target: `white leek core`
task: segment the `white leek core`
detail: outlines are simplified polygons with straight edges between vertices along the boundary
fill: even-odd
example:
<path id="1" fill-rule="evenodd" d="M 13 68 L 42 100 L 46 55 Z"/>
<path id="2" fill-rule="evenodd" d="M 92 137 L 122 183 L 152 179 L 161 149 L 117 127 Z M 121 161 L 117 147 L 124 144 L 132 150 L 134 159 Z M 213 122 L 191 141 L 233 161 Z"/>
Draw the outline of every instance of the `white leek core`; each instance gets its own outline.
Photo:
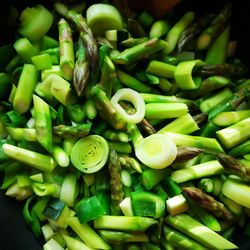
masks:
<path id="1" fill-rule="evenodd" d="M 160 169 L 164 168 L 168 166 L 175 160 L 177 153 L 177 148 L 174 142 L 168 135 L 164 134 L 154 134 L 145 138 L 138 142 L 135 149 L 135 153 L 137 157 L 142 163 L 151 168 L 156 169 Z"/>
<path id="2" fill-rule="evenodd" d="M 125 120 L 130 123 L 138 123 L 142 121 L 144 117 L 145 113 L 145 104 L 143 99 L 139 93 L 129 88 L 124 88 L 118 90 L 111 99 L 111 103 Z M 132 103 L 136 111 L 134 114 L 129 114 L 123 109 L 119 103 L 119 101 L 127 101 Z"/>

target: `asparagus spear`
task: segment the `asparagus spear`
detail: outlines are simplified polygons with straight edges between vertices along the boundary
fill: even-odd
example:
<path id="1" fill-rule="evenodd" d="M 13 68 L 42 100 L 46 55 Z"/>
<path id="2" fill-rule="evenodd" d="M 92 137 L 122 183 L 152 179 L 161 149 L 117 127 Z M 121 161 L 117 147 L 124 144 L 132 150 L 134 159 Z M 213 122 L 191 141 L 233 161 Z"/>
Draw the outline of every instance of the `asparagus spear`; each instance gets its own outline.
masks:
<path id="1" fill-rule="evenodd" d="M 83 37 L 82 39 L 83 34 L 81 31 L 80 36 L 78 41 L 78 45 L 79 47 L 76 53 L 76 61 L 73 73 L 73 84 L 74 86 L 78 96 L 82 96 L 87 83 L 88 83 L 89 77 L 90 77 L 89 64 L 86 57 L 86 53 L 85 49 L 83 45 Z"/>
<path id="2" fill-rule="evenodd" d="M 205 250 L 206 248 L 204 247 L 199 243 L 193 240 L 185 235 L 174 229 L 167 226 L 164 226 L 163 228 L 164 232 L 164 236 L 165 236 L 168 243 L 172 244 L 177 247 L 180 247 L 181 249 L 200 250 Z"/>
<path id="3" fill-rule="evenodd" d="M 238 160 L 231 156 L 224 154 L 217 154 L 217 158 L 218 160 L 228 173 L 240 176 L 243 180 L 248 181 L 250 181 L 250 169 Z"/>
<path id="4" fill-rule="evenodd" d="M 111 211 L 112 215 L 119 215 L 121 211 L 119 205 L 120 203 L 123 199 L 124 194 L 123 191 L 123 186 L 121 178 L 121 169 L 122 171 L 121 165 L 118 159 L 118 156 L 116 152 L 112 147 L 110 150 L 109 157 L 109 159 L 108 168 L 110 176 L 111 194 Z"/>
<path id="5" fill-rule="evenodd" d="M 177 46 L 177 53 L 179 53 L 183 50 L 185 50 L 195 37 L 197 35 L 203 31 L 203 29 L 207 27 L 214 16 L 213 14 L 208 14 L 195 21 L 183 32 L 182 33 L 178 41 Z"/>
<path id="6" fill-rule="evenodd" d="M 83 124 L 72 126 L 62 125 L 64 124 L 58 125 L 53 127 L 53 132 L 54 134 L 64 138 L 79 137 L 83 137 L 89 134 L 91 127 L 92 124 L 90 123 L 85 123 L 87 124 Z"/>
<path id="7" fill-rule="evenodd" d="M 72 33 L 71 29 L 67 21 L 63 18 L 61 18 L 58 24 L 59 34 L 60 57 L 60 64 L 61 72 L 62 70 L 64 76 L 67 80 L 71 81 L 73 77 L 74 65 L 75 61 L 73 44 Z"/>
<path id="8" fill-rule="evenodd" d="M 153 38 L 149 40 L 139 44 L 133 47 L 126 49 L 114 57 L 113 60 L 116 64 L 123 64 L 128 65 L 136 62 L 140 60 L 149 58 L 149 57 L 162 49 L 166 45 L 162 41 L 156 38 Z"/>
<path id="9" fill-rule="evenodd" d="M 197 49 L 199 50 L 203 50 L 207 48 L 222 32 L 228 25 L 229 22 L 232 14 L 232 3 L 230 2 L 228 2 L 224 7 L 212 21 L 210 26 L 205 30 L 202 33 L 198 38 L 197 43 Z"/>
<path id="10" fill-rule="evenodd" d="M 216 200 L 211 196 L 205 193 L 201 190 L 199 188 L 191 187 L 183 187 L 182 190 L 187 197 L 196 202 L 202 207 L 209 210 L 210 211 L 216 216 L 229 221 L 233 220 L 234 218 L 233 214 L 226 208 L 225 208 L 224 204 Z"/>
<path id="11" fill-rule="evenodd" d="M 32 100 L 32 96 L 35 89 L 35 85 L 37 84 L 38 77 L 38 73 L 34 65 L 30 64 L 25 64 L 23 68 L 14 97 L 13 104 L 14 109 L 20 113 L 25 113 L 30 107 Z"/>
<path id="12" fill-rule="evenodd" d="M 88 26 L 83 16 L 75 11 L 73 10 L 69 10 L 66 6 L 61 3 L 56 3 L 54 6 L 55 10 L 65 17 L 68 20 L 74 24 L 78 31 L 78 32 L 82 32 L 84 33 L 83 40 L 87 55 L 88 60 L 93 71 L 96 67 L 98 62 L 98 48 L 96 42 L 96 41 L 91 30 Z"/>
<path id="13" fill-rule="evenodd" d="M 211 76 L 220 75 L 227 77 L 240 77 L 244 76 L 246 72 L 246 68 L 244 66 L 235 64 L 223 63 L 221 64 L 210 64 L 199 67 L 195 73 L 195 74 L 203 77 L 207 77 Z"/>
<path id="14" fill-rule="evenodd" d="M 193 239 L 197 241 L 203 245 L 207 248 L 218 249 L 236 249 L 237 247 L 236 245 L 229 241 L 225 239 L 221 236 L 207 227 L 202 224 L 190 216 L 186 214 L 178 214 L 180 215 L 172 216 L 168 216 L 165 218 L 165 222 L 169 225 L 174 227 L 176 229 L 187 235 Z"/>
<path id="15" fill-rule="evenodd" d="M 49 152 L 51 153 L 52 151 L 52 123 L 49 105 L 45 102 L 39 97 L 35 95 L 33 96 L 34 108 L 35 128 L 36 128 L 37 138 L 38 142 Z"/>
<path id="16" fill-rule="evenodd" d="M 93 99 L 96 102 L 96 106 L 99 111 L 103 113 L 102 114 L 103 118 L 109 122 L 115 129 L 125 129 L 127 124 L 126 122 L 116 110 L 112 105 L 110 101 L 107 97 L 104 91 L 101 90 L 100 87 L 94 86 L 96 87 L 92 87 L 91 92 Z"/>
<path id="17" fill-rule="evenodd" d="M 194 12 L 187 12 L 170 30 L 167 35 L 165 39 L 167 41 L 168 45 L 164 50 L 164 54 L 169 54 L 174 50 L 181 35 L 184 31 L 193 21 L 195 15 Z"/>
<path id="18" fill-rule="evenodd" d="M 186 161 L 195 157 L 202 153 L 204 150 L 199 148 L 187 146 L 180 146 L 178 147 L 177 148 L 177 155 L 174 161 L 174 163 L 178 163 L 181 162 Z"/>

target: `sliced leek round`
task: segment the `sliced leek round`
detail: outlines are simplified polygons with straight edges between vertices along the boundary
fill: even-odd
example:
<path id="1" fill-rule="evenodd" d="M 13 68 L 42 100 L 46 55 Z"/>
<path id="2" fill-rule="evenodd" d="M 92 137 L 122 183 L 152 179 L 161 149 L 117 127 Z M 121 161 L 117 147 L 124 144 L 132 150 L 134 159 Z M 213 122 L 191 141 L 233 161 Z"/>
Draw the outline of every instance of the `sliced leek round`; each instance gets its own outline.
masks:
<path id="1" fill-rule="evenodd" d="M 156 169 L 162 169 L 168 166 L 175 160 L 177 153 L 177 148 L 173 140 L 168 135 L 164 134 L 153 134 L 139 141 L 135 148 L 135 153 L 137 157 L 142 163 L 151 168 Z"/>
<path id="2" fill-rule="evenodd" d="M 122 18 L 120 13 L 114 6 L 107 4 L 97 3 L 99 4 L 94 4 L 92 5 L 87 9 L 86 16 L 87 23 L 93 32 L 94 36 L 101 36 L 105 34 L 105 31 L 110 30 L 122 30 L 123 22 L 122 23 Z"/>
<path id="3" fill-rule="evenodd" d="M 107 162 L 109 151 L 109 146 L 106 140 L 102 137 L 98 135 L 90 135 L 83 138 L 79 139 L 73 147 L 71 151 L 70 157 L 73 165 L 79 170 L 82 172 L 87 173 L 92 173 L 96 172 L 102 168 L 105 164 Z"/>
<path id="4" fill-rule="evenodd" d="M 145 113 L 145 104 L 143 99 L 141 95 L 137 92 L 136 91 L 129 88 L 124 88 L 118 90 L 111 99 L 112 104 L 126 121 L 132 123 L 138 123 L 142 121 L 144 117 Z M 134 114 L 129 114 L 123 109 L 119 103 L 121 101 L 127 101 L 132 103 L 136 111 Z"/>

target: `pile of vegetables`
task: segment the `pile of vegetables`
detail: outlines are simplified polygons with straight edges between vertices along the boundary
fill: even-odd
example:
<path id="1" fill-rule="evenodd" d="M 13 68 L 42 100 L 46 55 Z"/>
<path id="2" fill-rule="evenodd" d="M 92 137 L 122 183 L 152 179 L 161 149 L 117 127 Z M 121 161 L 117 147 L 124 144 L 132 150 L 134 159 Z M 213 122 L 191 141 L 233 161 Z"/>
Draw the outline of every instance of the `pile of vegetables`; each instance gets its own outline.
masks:
<path id="1" fill-rule="evenodd" d="M 125 1 L 107 1 L 88 6 L 85 2 L 76 6 L 67 6 L 57 1 L 51 11 L 41 5 L 26 8 L 19 15 L 18 33 L 16 42 L 0 48 L 7 62 L 1 66 L 0 83 L 0 169 L 4 176 L 1 188 L 8 195 L 23 203 L 23 218 L 38 238 L 42 240 L 44 250 L 116 249 L 147 249 L 151 250 L 166 249 L 237 249 L 236 245 L 231 241 L 235 228 L 239 226 L 244 234 L 250 236 L 249 226 L 250 206 L 250 109 L 249 105 L 250 87 L 247 70 L 235 53 L 237 42 L 230 39 L 230 23 L 233 6 L 228 2 L 219 12 L 201 15 L 190 10 L 184 14 L 174 9 L 161 19 L 156 19 L 147 12 L 135 13 Z"/>

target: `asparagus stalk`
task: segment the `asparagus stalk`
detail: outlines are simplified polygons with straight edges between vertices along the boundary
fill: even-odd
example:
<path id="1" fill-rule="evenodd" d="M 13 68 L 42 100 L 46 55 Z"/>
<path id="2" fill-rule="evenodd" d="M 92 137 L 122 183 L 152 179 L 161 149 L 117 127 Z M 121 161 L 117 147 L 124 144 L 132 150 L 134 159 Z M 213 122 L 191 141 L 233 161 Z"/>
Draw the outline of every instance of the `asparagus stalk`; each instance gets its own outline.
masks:
<path id="1" fill-rule="evenodd" d="M 18 54 L 23 59 L 25 63 L 32 63 L 31 59 L 32 57 L 37 55 L 37 51 L 31 43 L 27 38 L 20 38 L 15 42 L 14 47 Z"/>
<path id="2" fill-rule="evenodd" d="M 202 50 L 207 49 L 210 44 L 219 36 L 228 25 L 229 22 L 231 17 L 232 11 L 232 5 L 229 1 L 224 7 L 212 21 L 210 26 L 205 30 L 202 33 L 198 38 L 197 43 L 197 48 L 198 50 Z"/>
<path id="3" fill-rule="evenodd" d="M 80 36 L 78 41 L 78 45 L 79 47 L 76 53 L 76 61 L 73 73 L 73 84 L 74 86 L 78 96 L 82 96 L 87 83 L 88 83 L 89 77 L 90 77 L 89 64 L 86 57 L 86 52 L 83 43 L 83 37 L 82 39 L 83 33 L 80 33 Z"/>
<path id="4" fill-rule="evenodd" d="M 221 236 L 207 227 L 202 224 L 190 216 L 186 214 L 178 214 L 180 215 L 172 216 L 168 216 L 165 218 L 165 222 L 169 225 L 182 232 L 203 245 L 207 248 L 220 249 L 233 249 L 237 248 L 237 246 L 231 242 L 225 239 Z"/>
<path id="5" fill-rule="evenodd" d="M 181 233 L 174 229 L 167 226 L 164 226 L 163 228 L 165 239 L 166 237 L 167 242 L 173 245 L 182 249 L 199 250 L 205 250 L 206 248 L 199 243 L 186 236 L 186 235 Z"/>
<path id="6" fill-rule="evenodd" d="M 169 54 L 174 50 L 181 35 L 189 25 L 193 22 L 195 14 L 193 13 L 195 12 L 187 12 L 169 31 L 165 39 L 167 41 L 168 45 L 164 50 L 164 54 Z"/>
<path id="7" fill-rule="evenodd" d="M 245 140 L 249 139 L 250 135 L 249 127 L 250 123 L 250 119 L 249 117 L 233 125 L 226 128 L 220 130 L 216 132 L 217 137 L 226 148 L 232 148 L 237 145 L 245 141 Z"/>
<path id="8" fill-rule="evenodd" d="M 148 135 L 152 135 L 152 134 L 156 133 L 156 131 L 154 127 L 144 118 L 139 124 L 138 124 L 141 129 Z"/>
<path id="9" fill-rule="evenodd" d="M 52 123 L 49 105 L 45 102 L 39 97 L 35 95 L 33 95 L 34 108 L 35 128 L 36 128 L 37 140 L 48 152 L 52 152 Z"/>
<path id="10" fill-rule="evenodd" d="M 174 72 L 176 68 L 176 66 L 163 62 L 155 60 L 152 60 L 148 65 L 146 71 L 146 72 L 162 77 L 170 78 L 174 78 Z"/>
<path id="11" fill-rule="evenodd" d="M 11 137 L 13 139 L 17 141 L 21 141 L 23 140 L 27 141 L 36 142 L 37 140 L 36 134 L 36 130 L 32 128 L 21 128 L 7 127 L 6 126 L 7 132 Z"/>
<path id="12" fill-rule="evenodd" d="M 186 104 L 182 103 L 148 103 L 150 104 L 146 104 L 145 117 L 147 119 L 159 119 L 174 118 L 183 116 L 187 114 L 188 110 L 188 108 Z"/>
<path id="13" fill-rule="evenodd" d="M 242 178 L 242 179 L 246 181 L 250 181 L 250 169 L 241 162 L 233 157 L 225 154 L 217 154 L 217 158 L 220 163 L 229 174 L 233 174 L 238 176 Z"/>
<path id="14" fill-rule="evenodd" d="M 119 215 L 120 213 L 120 209 L 119 205 L 121 201 L 122 201 L 124 197 L 122 180 L 121 177 L 121 169 L 122 171 L 121 165 L 118 159 L 118 156 L 115 150 L 111 148 L 109 155 L 109 159 L 108 168 L 110 177 L 111 193 L 111 211 L 112 215 Z"/>
<path id="15" fill-rule="evenodd" d="M 244 182 L 235 178 L 236 179 L 230 178 L 228 178 L 224 183 L 222 187 L 222 193 L 227 197 L 231 199 L 237 203 L 247 208 L 250 208 L 250 202 L 249 195 L 250 187 Z"/>
<path id="16" fill-rule="evenodd" d="M 221 146 L 217 140 L 213 138 L 209 138 L 198 136 L 188 135 L 184 135 L 170 132 L 166 132 L 166 134 L 170 136 L 173 139 L 177 146 L 188 146 L 195 147 L 207 150 L 207 151 L 218 152 L 224 152 L 223 148 Z"/>
<path id="17" fill-rule="evenodd" d="M 165 45 L 165 43 L 161 42 L 159 39 L 153 38 L 149 40 L 139 44 L 130 48 L 126 49 L 114 57 L 113 59 L 116 64 L 121 64 L 130 65 L 140 60 L 149 58 L 149 57 L 162 49 Z"/>
<path id="18" fill-rule="evenodd" d="M 34 65 L 30 64 L 25 64 L 23 67 L 22 71 L 15 93 L 14 97 L 13 104 L 14 109 L 20 113 L 24 113 L 28 111 L 30 107 L 32 100 L 32 96 L 36 86 L 38 78 L 38 73 Z"/>
<path id="19" fill-rule="evenodd" d="M 107 97 L 104 91 L 102 91 L 99 87 L 95 86 L 96 87 L 92 87 L 91 92 L 93 99 L 96 103 L 97 110 L 99 110 L 102 114 L 104 119 L 108 122 L 116 129 L 125 129 L 126 127 L 126 122 L 112 105 L 110 101 Z"/>
<path id="20" fill-rule="evenodd" d="M 67 220 L 68 225 L 69 225 L 78 236 L 90 247 L 92 248 L 103 249 L 111 249 L 110 245 L 97 234 L 87 223 L 80 223 L 77 217 L 68 217 Z"/>
<path id="21" fill-rule="evenodd" d="M 232 148 L 229 152 L 230 155 L 234 157 L 240 156 L 250 153 L 250 139 L 249 139 L 244 142 L 240 144 L 235 147 Z"/>
<path id="22" fill-rule="evenodd" d="M 230 26 L 229 26 L 225 28 L 225 29 L 218 37 L 214 42 L 209 48 L 207 52 L 205 62 L 209 64 L 220 64 L 225 63 L 227 56 L 227 50 L 229 42 L 230 28 Z"/>
<path id="23" fill-rule="evenodd" d="M 83 137 L 89 134 L 91 127 L 92 124 L 91 123 L 87 123 L 85 124 L 75 125 L 75 126 L 59 125 L 53 126 L 53 133 L 58 136 L 61 137 L 65 138 L 78 137 Z"/>
<path id="24" fill-rule="evenodd" d="M 206 77 L 218 75 L 228 77 L 240 77 L 244 76 L 246 72 L 246 68 L 241 65 L 225 63 L 221 63 L 223 64 L 210 64 L 202 66 L 195 72 L 196 73 L 194 74 L 202 77 Z"/>
<path id="25" fill-rule="evenodd" d="M 170 28 L 170 24 L 165 20 L 164 19 L 160 19 L 160 20 L 155 21 L 152 25 L 149 32 L 149 37 L 152 38 L 159 38 L 165 36 L 168 32 Z"/>
<path id="26" fill-rule="evenodd" d="M 225 170 L 217 160 L 213 160 L 211 161 L 192 166 L 191 167 L 178 170 L 174 171 L 171 175 L 172 180 L 178 183 L 181 183 L 192 180 L 213 175 L 216 175 L 221 173 Z"/>
<path id="27" fill-rule="evenodd" d="M 143 232 L 146 230 L 151 226 L 157 223 L 158 222 L 154 219 L 146 217 L 134 216 L 120 216 L 104 215 L 94 219 L 94 228 L 99 229 L 109 229 L 114 230 L 139 231 Z"/>
<path id="28" fill-rule="evenodd" d="M 204 150 L 199 148 L 187 146 L 181 146 L 177 147 L 177 155 L 174 161 L 174 163 L 178 163 L 189 160 L 197 156 L 203 152 Z"/>
<path id="29" fill-rule="evenodd" d="M 183 187 L 182 190 L 186 196 L 192 200 L 197 203 L 202 207 L 210 211 L 216 216 L 223 219 L 231 221 L 234 217 L 232 213 L 224 206 L 224 204 L 216 200 L 211 196 L 205 193 L 201 190 L 199 188 L 191 187 Z"/>
<path id="30" fill-rule="evenodd" d="M 4 144 L 2 147 L 4 152 L 8 157 L 26 164 L 29 166 L 33 167 L 42 171 L 49 172 L 53 171 L 57 164 L 56 163 L 53 159 L 53 158 L 47 155 L 45 155 L 32 151 L 8 144 Z"/>
<path id="31" fill-rule="evenodd" d="M 119 80 L 122 83 L 128 87 L 133 89 L 139 92 L 149 92 L 149 93 L 153 91 L 151 87 L 143 83 L 135 78 L 120 70 L 117 70 L 116 73 Z"/>
<path id="32" fill-rule="evenodd" d="M 207 14 L 200 18 L 201 19 L 196 20 L 185 29 L 178 40 L 177 47 L 177 52 L 179 53 L 183 50 L 184 50 L 188 47 L 195 37 L 197 35 L 203 31 L 203 29 L 207 27 L 214 16 L 213 14 Z"/>
<path id="33" fill-rule="evenodd" d="M 228 111 L 235 110 L 237 106 L 239 106 L 246 98 L 249 94 L 249 87 L 250 85 L 248 85 L 241 88 L 234 93 L 231 97 L 225 100 L 220 104 L 216 106 L 209 112 L 209 117 L 208 115 L 209 120 L 213 119 L 216 115 L 222 112 Z"/>
<path id="34" fill-rule="evenodd" d="M 85 112 L 87 118 L 91 120 L 93 120 L 97 115 L 97 109 L 95 103 L 92 99 L 88 98 L 84 104 L 83 109 Z"/>
<path id="35" fill-rule="evenodd" d="M 158 131 L 157 132 L 157 133 L 161 133 L 170 132 L 182 134 L 190 134 L 198 130 L 199 128 L 196 122 L 192 116 L 188 113 L 187 114 L 179 117 L 169 123 Z"/>
<path id="36" fill-rule="evenodd" d="M 89 62 L 92 69 L 94 71 L 96 67 L 98 62 L 98 48 L 96 42 L 96 41 L 91 30 L 88 26 L 86 22 L 86 21 L 82 15 L 73 10 L 68 10 L 68 8 L 64 5 L 60 3 L 56 3 L 54 6 L 55 10 L 61 14 L 68 20 L 73 23 L 78 31 L 78 32 L 82 32 L 85 34 L 83 38 L 84 45 L 86 50 L 88 61 Z"/>
<path id="37" fill-rule="evenodd" d="M 239 122 L 244 119 L 248 118 L 250 115 L 250 111 L 249 109 L 247 110 L 240 110 L 234 111 L 222 112 L 218 114 L 211 120 L 214 125 L 219 126 L 225 127 L 230 126 L 238 122 Z"/>
<path id="38" fill-rule="evenodd" d="M 73 77 L 74 65 L 75 61 L 74 54 L 73 41 L 72 36 L 72 32 L 70 27 L 66 20 L 63 18 L 61 18 L 58 24 L 59 34 L 60 57 L 60 67 L 62 71 L 64 76 L 67 80 L 71 81 Z"/>

